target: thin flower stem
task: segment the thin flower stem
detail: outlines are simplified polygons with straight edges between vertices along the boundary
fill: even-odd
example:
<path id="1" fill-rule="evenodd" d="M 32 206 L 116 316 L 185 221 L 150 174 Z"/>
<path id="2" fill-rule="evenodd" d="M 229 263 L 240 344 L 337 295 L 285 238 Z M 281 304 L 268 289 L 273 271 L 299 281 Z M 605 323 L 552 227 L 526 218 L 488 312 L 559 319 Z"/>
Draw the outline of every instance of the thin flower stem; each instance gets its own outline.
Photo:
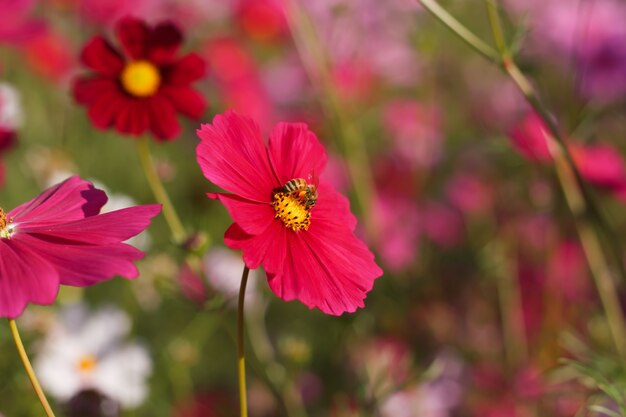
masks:
<path id="1" fill-rule="evenodd" d="M 493 62 L 498 62 L 498 55 L 495 50 L 484 42 L 451 15 L 434 0 L 418 0 L 427 10 L 471 47 L 487 59 Z"/>
<path id="2" fill-rule="evenodd" d="M 246 385 L 245 364 L 244 341 L 244 309 L 245 293 L 249 272 L 249 268 L 244 266 L 241 282 L 238 300 L 237 331 L 238 368 L 238 376 L 240 404 L 240 417 L 247 417 L 247 402 Z"/>
<path id="3" fill-rule="evenodd" d="M 39 400 L 43 407 L 47 417 L 55 417 L 54 413 L 51 408 L 47 399 L 39 383 L 36 375 L 23 345 L 16 323 L 14 319 L 10 319 L 8 320 L 11 333 L 15 343 L 18 353 L 35 392 Z"/>
<path id="4" fill-rule="evenodd" d="M 553 152 L 556 162 L 556 170 L 569 207 L 573 215 L 585 254 L 605 311 L 617 352 L 623 357 L 626 357 L 626 326 L 614 283 L 596 231 L 592 226 L 589 218 L 594 215 L 599 226 L 603 228 L 608 236 L 612 236 L 611 230 L 595 207 L 589 195 L 585 192 L 580 174 L 566 145 L 555 121 L 541 101 L 531 83 L 517 66 L 511 56 L 506 45 L 496 5 L 493 0 L 487 0 L 486 5 L 489 19 L 495 42 L 500 52 L 495 55 L 492 48 L 487 47 L 472 33 L 433 0 L 417 0 L 447 27 L 491 62 L 497 64 L 511 79 L 522 93 L 526 100 L 541 118 L 548 128 L 557 148 Z M 617 271 L 626 279 L 623 268 L 618 264 Z M 621 252 L 613 247 L 615 253 Z"/>
<path id="5" fill-rule="evenodd" d="M 621 357 L 626 357 L 626 325 L 613 279 L 598 237 L 587 216 L 589 212 L 587 203 L 581 183 L 581 179 L 569 150 L 564 141 L 555 122 L 542 104 L 532 85 L 515 64 L 507 49 L 495 0 L 486 0 L 486 7 L 494 39 L 500 54 L 501 64 L 504 70 L 515 83 L 531 105 L 545 122 L 557 143 L 557 148 L 554 153 L 556 171 L 568 205 L 574 217 L 577 230 L 584 251 L 604 309 L 616 350 Z"/>
<path id="6" fill-rule="evenodd" d="M 150 151 L 148 138 L 144 137 L 138 140 L 137 147 L 139 158 L 146 178 L 153 193 L 155 198 L 163 207 L 163 214 L 170 229 L 174 240 L 178 244 L 182 244 L 187 236 L 185 229 L 160 179 L 155 167 Z"/>

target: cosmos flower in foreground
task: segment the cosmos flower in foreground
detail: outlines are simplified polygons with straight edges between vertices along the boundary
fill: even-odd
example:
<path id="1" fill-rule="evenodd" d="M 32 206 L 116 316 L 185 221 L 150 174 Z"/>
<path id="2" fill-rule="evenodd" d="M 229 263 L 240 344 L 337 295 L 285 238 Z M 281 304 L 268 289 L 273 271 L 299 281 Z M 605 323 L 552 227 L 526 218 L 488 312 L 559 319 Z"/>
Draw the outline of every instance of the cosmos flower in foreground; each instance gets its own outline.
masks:
<path id="1" fill-rule="evenodd" d="M 139 272 L 132 262 L 142 258 L 144 254 L 137 249 L 123 242 L 147 228 L 151 218 L 157 215 L 161 209 L 159 205 L 148 205 L 133 207 L 103 214 L 98 213 L 107 200 L 106 194 L 88 182 L 74 176 L 50 188 L 35 198 L 6 213 L 0 209 L 0 317 L 15 318 L 20 315 L 28 303 L 48 305 L 54 302 L 60 285 L 87 286 L 109 279 L 117 275 L 128 278 L 136 278 Z"/>
<path id="2" fill-rule="evenodd" d="M 234 224 L 226 231 L 225 242 L 230 248 L 242 250 L 245 264 L 251 269 L 263 266 L 267 274 L 269 285 L 273 292 L 284 300 L 298 299 L 310 308 L 316 307 L 325 313 L 335 315 L 353 311 L 364 305 L 363 300 L 382 270 L 374 263 L 374 257 L 364 243 L 355 237 L 356 218 L 350 212 L 348 200 L 323 181 L 318 184 L 317 176 L 322 173 L 327 159 L 325 151 L 315 135 L 303 123 L 279 123 L 274 129 L 266 146 L 256 122 L 233 111 L 215 117 L 212 124 L 205 124 L 197 131 L 201 141 L 197 148 L 197 160 L 206 178 L 230 193 L 208 194 L 223 203 L 233 218 Z"/>
<path id="3" fill-rule="evenodd" d="M 81 52 L 81 61 L 94 73 L 76 78 L 72 91 L 77 102 L 88 107 L 88 115 L 95 127 L 102 129 L 113 127 L 120 133 L 137 136 L 149 131 L 160 140 L 173 140 L 180 132 L 180 126 L 176 116 L 178 112 L 196 120 L 202 115 L 206 107 L 206 103 L 202 95 L 192 88 L 191 84 L 205 76 L 206 64 L 197 54 L 191 53 L 178 58 L 177 53 L 183 38 L 178 28 L 173 23 L 161 23 L 152 28 L 140 20 L 128 17 L 120 20 L 116 26 L 116 33 L 122 47 L 120 52 L 101 36 L 97 36 L 90 40 Z"/>

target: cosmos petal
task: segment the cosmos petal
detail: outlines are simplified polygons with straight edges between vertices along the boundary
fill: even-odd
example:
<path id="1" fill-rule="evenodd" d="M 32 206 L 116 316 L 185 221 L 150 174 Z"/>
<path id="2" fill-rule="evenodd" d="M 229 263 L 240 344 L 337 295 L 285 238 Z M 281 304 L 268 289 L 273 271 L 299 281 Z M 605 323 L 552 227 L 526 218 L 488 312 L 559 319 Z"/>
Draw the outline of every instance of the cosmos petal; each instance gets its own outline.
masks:
<path id="1" fill-rule="evenodd" d="M 116 25 L 115 30 L 120 41 L 124 51 L 131 59 L 136 60 L 141 59 L 146 57 L 146 47 L 150 33 L 150 29 L 144 21 L 133 17 L 123 17 Z"/>
<path id="2" fill-rule="evenodd" d="M 217 193 L 208 195 L 210 198 L 216 199 L 223 203 L 226 208 L 233 219 L 246 233 L 254 235 L 261 234 L 268 228 L 270 224 L 277 221 L 274 217 L 275 212 L 272 206 L 268 203 L 256 203 L 232 194 Z"/>
<path id="3" fill-rule="evenodd" d="M 138 271 L 132 262 L 144 258 L 143 252 L 129 245 L 121 243 L 116 243 L 108 245 L 80 245 L 59 243 L 52 246 L 49 241 L 26 234 L 21 234 L 12 240 L 22 243 L 38 253 L 43 258 L 47 260 L 58 271 L 60 278 L 60 283 L 64 285 L 81 286 L 88 286 L 111 278 L 118 275 L 127 278 L 134 278 L 138 277 Z"/>
<path id="4" fill-rule="evenodd" d="M 150 219 L 160 213 L 161 205 L 143 205 L 119 210 L 72 221 L 45 225 L 27 223 L 16 227 L 16 233 L 26 233 L 35 234 L 42 239 L 61 244 L 65 241 L 74 243 L 78 242 L 96 245 L 107 245 L 124 241 L 136 235 L 145 229 L 150 223 Z"/>
<path id="5" fill-rule="evenodd" d="M 160 93 L 167 97 L 176 109 L 178 111 L 188 117 L 195 119 L 199 119 L 204 112 L 207 106 L 205 98 L 195 90 L 190 87 L 184 86 L 163 86 L 160 91 Z"/>
<path id="6" fill-rule="evenodd" d="M 189 53 L 181 58 L 169 67 L 165 75 L 167 78 L 167 83 L 171 85 L 182 85 L 180 86 L 188 85 L 204 77 L 207 71 L 207 64 L 197 53 Z"/>
<path id="7" fill-rule="evenodd" d="M 375 264 L 373 255 L 362 241 L 356 238 L 349 228 L 320 225 L 316 230 L 309 229 L 308 233 L 288 233 L 286 247 L 288 251 L 283 263 L 282 272 L 274 273 L 267 269 L 270 289 L 278 296 L 287 301 L 297 299 L 310 308 L 317 308 L 326 314 L 340 315 L 346 312 L 353 312 L 364 305 L 363 301 L 373 285 L 374 279 L 382 275 L 382 270 Z M 268 252 L 269 256 L 262 265 L 276 261 L 270 257 L 282 255 Z"/>
<path id="8" fill-rule="evenodd" d="M 276 177 L 269 163 L 266 149 L 257 124 L 250 119 L 230 111 L 222 115 L 216 115 L 212 124 L 203 124 L 197 132 L 201 140 L 197 148 L 197 160 L 206 178 L 225 190 L 250 200 L 258 202 L 271 202 L 271 196 L 272 190 L 283 185 Z"/>
<path id="9" fill-rule="evenodd" d="M 96 101 L 101 95 L 117 89 L 116 80 L 109 78 L 98 76 L 93 76 L 89 77 L 79 77 L 74 80 L 72 89 L 75 100 L 79 103 L 84 104 L 90 104 Z"/>
<path id="10" fill-rule="evenodd" d="M 37 197 L 15 208 L 8 213 L 8 217 L 13 218 L 15 225 L 22 224 L 32 227 L 46 227 L 61 221 L 66 222 L 97 215 L 107 200 L 106 194 L 102 191 L 97 189 L 89 182 L 73 176 L 45 191 Z"/>
<path id="11" fill-rule="evenodd" d="M 59 275 L 52 265 L 45 260 L 35 251 L 15 239 L 1 239 L 0 244 L 0 317 L 15 318 L 21 314 L 28 303 L 33 303 L 47 305 L 53 303 L 58 292 L 59 282 Z"/>
<path id="12" fill-rule="evenodd" d="M 309 130 L 305 123 L 289 123 L 281 122 L 276 125 L 270 136 L 268 147 L 268 155 L 281 184 L 295 178 L 302 178 L 311 183 L 320 175 L 325 166 L 327 158 L 325 150 L 318 140 L 314 133 Z"/>
<path id="13" fill-rule="evenodd" d="M 116 112 L 115 117 L 115 126 L 117 131 L 131 135 L 138 136 L 147 131 L 150 124 L 150 114 L 144 102 L 136 99 L 126 98 L 124 104 L 117 107 L 117 110 L 111 106 L 112 112 Z M 114 102 L 110 101 L 108 102 L 111 104 Z"/>
<path id="14" fill-rule="evenodd" d="M 251 269 L 257 269 L 263 262 L 268 264 L 263 267 L 275 267 L 271 270 L 280 270 L 282 262 L 285 258 L 286 254 L 286 239 L 284 235 L 287 230 L 278 220 L 272 223 L 262 234 L 256 235 L 247 234 L 237 223 L 232 224 L 227 230 L 225 234 L 225 244 L 232 249 L 238 250 L 242 250 L 244 263 Z M 269 262 L 265 262 L 270 253 L 273 254 Z"/>
<path id="15" fill-rule="evenodd" d="M 123 68 L 124 65 L 124 61 L 120 54 L 115 50 L 107 40 L 100 36 L 96 36 L 88 42 L 81 52 L 80 59 L 86 66 L 100 74 L 111 77 L 116 77 Z"/>
<path id="16" fill-rule="evenodd" d="M 171 22 L 162 22 L 150 30 L 147 46 L 147 53 L 149 60 L 155 63 L 160 64 L 168 63 L 173 60 L 181 45 L 183 40 L 183 36 L 179 28 Z"/>
<path id="17" fill-rule="evenodd" d="M 151 130 L 158 140 L 169 140 L 173 139 L 179 135 L 181 128 L 176 116 L 176 111 L 172 103 L 171 103 L 164 97 L 160 95 L 156 95 L 151 97 L 147 104 L 151 123 L 150 124 Z"/>

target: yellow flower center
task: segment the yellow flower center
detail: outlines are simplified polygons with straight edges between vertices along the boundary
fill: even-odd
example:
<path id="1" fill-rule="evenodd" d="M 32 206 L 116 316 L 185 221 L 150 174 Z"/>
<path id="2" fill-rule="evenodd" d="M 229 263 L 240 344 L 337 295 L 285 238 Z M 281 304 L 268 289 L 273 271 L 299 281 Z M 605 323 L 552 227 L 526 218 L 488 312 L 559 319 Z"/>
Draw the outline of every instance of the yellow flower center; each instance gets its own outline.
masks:
<path id="1" fill-rule="evenodd" d="M 92 371 L 93 371 L 97 364 L 97 360 L 95 356 L 89 354 L 84 356 L 78 361 L 77 366 L 79 372 L 84 373 L 88 373 Z"/>
<path id="2" fill-rule="evenodd" d="M 317 198 L 317 191 L 315 186 L 309 185 L 302 179 L 298 178 L 287 182 L 283 187 L 273 191 L 273 200 L 272 205 L 275 211 L 275 218 L 280 219 L 286 227 L 294 231 L 306 230 L 310 227 L 311 212 Z"/>
<path id="3" fill-rule="evenodd" d="M 12 222 L 12 218 L 9 218 L 6 214 L 2 208 L 0 208 L 0 238 L 4 238 L 8 239 L 10 238 L 12 233 L 12 228 L 8 225 Z"/>
<path id="4" fill-rule="evenodd" d="M 121 82 L 124 88 L 128 93 L 137 97 L 147 97 L 153 95 L 159 88 L 161 81 L 161 77 L 158 69 L 150 62 L 145 60 L 131 61 L 126 65 L 121 74 Z"/>

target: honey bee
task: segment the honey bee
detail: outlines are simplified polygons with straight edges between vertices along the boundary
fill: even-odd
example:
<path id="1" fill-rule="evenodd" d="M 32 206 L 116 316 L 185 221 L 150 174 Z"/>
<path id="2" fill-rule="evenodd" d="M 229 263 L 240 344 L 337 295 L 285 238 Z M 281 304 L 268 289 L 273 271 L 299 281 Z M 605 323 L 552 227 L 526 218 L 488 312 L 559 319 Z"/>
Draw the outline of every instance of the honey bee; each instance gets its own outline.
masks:
<path id="1" fill-rule="evenodd" d="M 308 184 L 305 179 L 301 178 L 297 178 L 288 181 L 282 188 L 282 191 L 290 194 L 304 203 L 306 209 L 310 209 L 314 207 L 316 203 L 318 196 L 317 189 L 316 185 Z"/>

